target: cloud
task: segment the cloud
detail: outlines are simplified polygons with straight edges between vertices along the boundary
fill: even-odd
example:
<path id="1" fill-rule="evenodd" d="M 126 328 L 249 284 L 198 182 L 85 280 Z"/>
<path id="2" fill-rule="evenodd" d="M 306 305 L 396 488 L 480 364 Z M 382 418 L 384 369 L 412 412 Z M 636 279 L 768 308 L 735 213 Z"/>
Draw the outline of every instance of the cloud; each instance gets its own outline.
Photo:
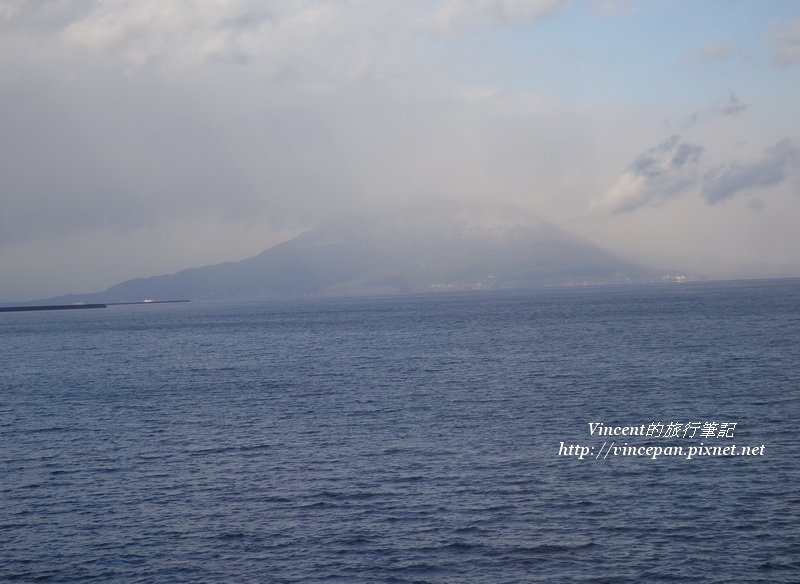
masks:
<path id="1" fill-rule="evenodd" d="M 761 157 L 752 161 L 745 163 L 734 161 L 708 171 L 704 177 L 702 195 L 710 205 L 716 204 L 729 199 L 742 192 L 746 192 L 761 188 L 774 186 L 784 181 L 787 177 L 790 166 L 800 160 L 800 151 L 789 138 L 785 138 L 774 145 L 766 149 Z"/>
<path id="2" fill-rule="evenodd" d="M 746 110 L 750 105 L 740 100 L 736 94 L 732 91 L 731 91 L 727 100 L 719 105 L 717 109 L 718 112 L 725 116 L 734 116 Z"/>
<path id="3" fill-rule="evenodd" d="M 594 0 L 591 6 L 592 11 L 600 15 L 610 16 L 622 14 L 627 15 L 633 14 L 636 10 L 637 0 Z"/>
<path id="4" fill-rule="evenodd" d="M 729 96 L 722 78 L 695 85 L 668 85 L 684 99 L 705 105 L 692 135 L 688 129 L 646 152 L 667 136 L 658 124 L 672 98 L 658 98 L 650 76 L 618 103 L 608 99 L 604 65 L 615 54 L 602 27 L 583 28 L 564 55 L 563 27 L 594 19 L 591 4 L 571 3 L 574 19 L 561 17 L 565 1 L 343 0 L 0 0 L 0 298 L 13 280 L 17 296 L 47 280 L 51 264 L 64 264 L 52 286 L 100 287 L 118 279 L 250 255 L 277 241 L 275 234 L 291 232 L 368 205 L 389 208 L 395 200 L 431 197 L 489 197 L 519 204 L 585 234 L 612 224 L 583 214 L 587 193 L 604 194 L 594 205 L 616 213 L 659 205 L 680 196 L 719 225 L 723 214 L 701 197 L 702 178 L 713 165 L 734 157 L 711 158 L 714 147 L 743 139 L 736 131 L 749 122 L 748 143 L 762 146 L 798 132 L 781 84 L 762 87 L 758 122 L 748 119 L 749 88 L 747 70 Z M 683 205 L 666 206 L 658 212 L 617 219 L 656 227 Z M 765 217 L 800 201 L 784 196 L 761 213 Z M 620 64 L 619 71 L 640 66 L 644 44 Z M 709 83 L 723 86 L 723 93 L 698 102 Z M 646 23 L 619 18 L 615 25 L 639 27 Z M 57 261 L 46 261 L 50 248 L 63 250 Z M 717 171 L 719 181 L 734 172 L 725 165 Z M 137 250 L 145 239 L 150 245 L 140 261 Z M 636 28 L 636 38 L 652 38 L 646 29 Z M 70 257 L 77 276 L 66 278 Z M 610 10 L 628 4 L 615 2 L 602 5 Z M 620 27 L 618 41 L 624 44 L 628 33 Z M 660 77 L 669 80 L 675 71 L 664 69 Z M 578 78 L 585 90 L 572 91 Z M 723 207 L 748 212 L 739 204 Z M 726 74 L 714 66 L 707 73 Z"/>
<path id="5" fill-rule="evenodd" d="M 768 38 L 773 46 L 773 60 L 776 65 L 786 66 L 796 64 L 800 64 L 800 16 L 790 20 L 781 27 L 773 29 L 769 34 Z"/>
<path id="6" fill-rule="evenodd" d="M 701 49 L 697 55 L 700 59 L 707 61 L 721 61 L 730 58 L 734 53 L 736 49 L 736 45 L 733 43 L 727 42 L 708 46 Z"/>
<path id="7" fill-rule="evenodd" d="M 275 0 L 268 2 L 253 0 L 184 0 L 180 2 L 108 0 L 93 3 L 88 11 L 80 14 L 62 32 L 67 41 L 86 50 L 115 53 L 134 66 L 156 63 L 184 66 L 219 61 L 241 63 L 257 61 L 272 67 L 275 73 L 318 75 L 331 70 L 340 77 L 357 78 L 367 71 L 377 49 L 400 39 L 432 33 L 439 34 L 528 22 L 548 17 L 565 7 L 567 0 L 442 0 L 438 2 L 376 2 L 372 0 L 353 0 L 349 2 Z"/>
<path id="8" fill-rule="evenodd" d="M 731 118 L 736 116 L 742 113 L 749 108 L 750 104 L 741 100 L 734 91 L 730 91 L 727 98 L 716 103 L 712 104 L 694 112 L 679 125 L 683 128 L 686 129 L 709 122 L 720 116 Z"/>
<path id="9" fill-rule="evenodd" d="M 700 196 L 711 206 L 732 198 L 740 193 L 753 192 L 780 184 L 786 180 L 794 164 L 800 161 L 800 150 L 789 137 L 766 149 L 760 157 L 744 162 L 734 160 L 703 171 L 700 163 L 703 147 L 683 141 L 680 136 L 673 136 L 642 154 L 616 181 L 610 189 L 591 203 L 590 210 L 616 214 L 631 212 L 646 206 L 657 206 L 701 185 Z"/>
<path id="10" fill-rule="evenodd" d="M 696 183 L 698 175 L 698 164 L 704 149 L 700 146 L 684 141 L 679 135 L 674 135 L 639 156 L 617 180 L 608 191 L 592 202 L 590 209 L 614 214 L 630 212 L 648 205 L 659 205 L 672 198 L 679 195 Z"/>
<path id="11" fill-rule="evenodd" d="M 279 1 L 264 3 L 247 0 L 162 2 L 154 0 L 126 1 L 95 2 L 89 11 L 80 15 L 63 30 L 63 39 L 86 50 L 116 55 L 131 65 L 139 66 L 157 63 L 180 67 L 198 65 L 210 62 L 245 63 L 257 61 L 272 69 L 272 73 L 304 71 L 317 75 L 335 65 L 335 73 L 341 75 L 342 60 L 359 61 L 353 51 L 341 58 L 342 49 L 359 43 L 343 43 L 345 34 L 360 37 L 370 30 L 366 23 L 372 15 L 368 8 L 362 13 L 353 14 L 353 4 L 326 2 L 299 2 Z"/>
<path id="12" fill-rule="evenodd" d="M 563 9 L 567 5 L 566 0 L 444 0 L 428 22 L 434 27 L 442 31 L 457 31 L 474 28 L 489 27 L 533 21 L 548 17 Z"/>
<path id="13" fill-rule="evenodd" d="M 11 0 L 6 0 L 4 1 L 0 1 L 0 19 L 9 19 L 18 14 L 21 8 L 21 3 L 17 1 Z"/>

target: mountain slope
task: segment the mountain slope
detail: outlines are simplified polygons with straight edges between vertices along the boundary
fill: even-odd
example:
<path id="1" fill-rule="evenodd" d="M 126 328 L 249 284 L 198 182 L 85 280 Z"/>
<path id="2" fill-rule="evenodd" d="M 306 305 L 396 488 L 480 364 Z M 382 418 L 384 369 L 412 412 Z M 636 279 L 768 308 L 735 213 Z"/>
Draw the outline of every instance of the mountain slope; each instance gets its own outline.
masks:
<path id="1" fill-rule="evenodd" d="M 98 293 L 63 296 L 49 301 L 70 302 L 110 302 L 139 301 L 143 299 L 235 299 L 319 295 L 335 295 L 419 291 L 530 287 L 587 283 L 609 283 L 652 279 L 652 273 L 620 258 L 547 222 L 514 209 L 456 202 L 438 202 L 399 212 L 390 217 L 369 214 L 323 224 L 283 243 L 245 260 L 189 269 L 174 274 L 129 280 Z"/>

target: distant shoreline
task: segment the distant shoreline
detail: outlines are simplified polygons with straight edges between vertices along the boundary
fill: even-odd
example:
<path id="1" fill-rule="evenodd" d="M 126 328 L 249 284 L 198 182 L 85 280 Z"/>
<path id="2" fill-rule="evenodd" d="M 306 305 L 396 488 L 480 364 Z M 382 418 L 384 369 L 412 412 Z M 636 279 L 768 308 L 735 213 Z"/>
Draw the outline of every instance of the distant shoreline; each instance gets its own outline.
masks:
<path id="1" fill-rule="evenodd" d="M 190 299 L 180 299 L 176 300 L 151 300 L 128 302 L 107 302 L 106 305 L 108 306 L 123 305 L 152 304 L 173 303 L 183 303 L 190 302 Z"/>
<path id="2" fill-rule="evenodd" d="M 178 300 L 152 300 L 132 302 L 87 303 L 62 305 L 40 305 L 18 306 L 0 306 L 0 312 L 44 311 L 53 310 L 88 309 L 101 308 L 107 308 L 108 306 L 129 305 L 175 303 L 182 303 L 191 301 L 187 299 L 180 299 Z"/>
<path id="3" fill-rule="evenodd" d="M 107 304 L 76 304 L 72 305 L 46 305 L 24 306 L 18 306 L 0 307 L 0 312 L 10 312 L 33 311 L 58 310 L 81 309 L 106 308 Z"/>

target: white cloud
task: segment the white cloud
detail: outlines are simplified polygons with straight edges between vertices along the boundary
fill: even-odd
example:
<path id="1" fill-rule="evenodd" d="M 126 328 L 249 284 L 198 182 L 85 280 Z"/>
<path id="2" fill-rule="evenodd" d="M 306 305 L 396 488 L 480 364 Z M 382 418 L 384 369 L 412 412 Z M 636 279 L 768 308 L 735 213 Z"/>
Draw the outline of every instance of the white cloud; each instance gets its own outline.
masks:
<path id="1" fill-rule="evenodd" d="M 747 162 L 733 161 L 720 166 L 708 172 L 704 179 L 703 195 L 709 204 L 715 204 L 731 198 L 740 193 L 753 191 L 777 185 L 785 180 L 793 164 L 800 160 L 800 152 L 791 139 L 787 138 L 766 149 L 760 157 Z"/>
<path id="2" fill-rule="evenodd" d="M 21 3 L 17 0 L 7 0 L 3 1 L 0 1 L 0 19 L 9 19 L 17 14 L 21 9 Z"/>
<path id="3" fill-rule="evenodd" d="M 210 61 L 245 62 L 257 59 L 278 71 L 313 66 L 324 60 L 330 62 L 332 50 L 348 32 L 359 34 L 363 32 L 353 28 L 347 12 L 349 4 L 325 2 L 272 2 L 267 4 L 245 0 L 210 1 L 206 0 L 188 0 L 172 3 L 150 0 L 131 2 L 117 0 L 95 4 L 93 9 L 66 27 L 63 34 L 65 39 L 88 50 L 108 52 L 122 56 L 127 62 L 136 65 L 158 62 L 173 65 L 198 65 Z"/>
<path id="4" fill-rule="evenodd" d="M 787 65 L 800 64 L 800 16 L 787 22 L 781 27 L 774 29 L 769 35 L 769 39 L 773 45 L 774 53 L 774 62 L 779 65 Z"/>
<path id="5" fill-rule="evenodd" d="M 704 148 L 684 141 L 680 136 L 672 136 L 660 144 L 643 153 L 614 183 L 603 195 L 594 199 L 590 205 L 590 210 L 614 214 L 628 213 L 646 206 L 659 206 L 685 193 L 695 191 L 711 206 L 732 198 L 741 193 L 755 194 L 785 182 L 790 175 L 794 164 L 800 160 L 800 151 L 790 138 L 785 138 L 763 151 L 762 155 L 743 162 L 739 160 L 728 161 L 710 168 L 701 168 L 701 158 Z M 764 206 L 760 201 L 749 206 L 754 210 Z"/>
<path id="6" fill-rule="evenodd" d="M 369 69 L 369 61 L 394 40 L 420 34 L 453 32 L 533 21 L 552 15 L 566 5 L 566 0 L 454 0 L 397 2 L 310 0 L 305 1 L 277 0 L 262 2 L 254 0 L 184 0 L 180 2 L 165 2 L 161 0 L 109 0 L 93 3 L 88 11 L 81 13 L 65 28 L 63 35 L 69 42 L 88 50 L 108 52 L 122 56 L 128 63 L 138 66 L 156 62 L 183 66 L 215 61 L 245 62 L 256 61 L 271 67 L 274 73 L 312 77 L 333 69 L 333 75 L 343 75 L 343 69 L 350 69 L 345 78 L 357 77 Z"/>
<path id="7" fill-rule="evenodd" d="M 442 31 L 448 31 L 497 26 L 531 21 L 549 17 L 564 8 L 567 0 L 445 0 L 427 21 L 431 26 Z"/>
<path id="8" fill-rule="evenodd" d="M 660 205 L 672 198 L 683 193 L 698 180 L 698 162 L 704 149 L 700 146 L 686 142 L 678 135 L 670 137 L 641 155 L 631 165 L 602 196 L 592 201 L 589 209 L 609 213 L 623 213 L 633 211 L 647 205 Z"/>
<path id="9" fill-rule="evenodd" d="M 593 75 L 586 76 L 582 102 L 551 81 L 561 78 L 583 85 L 582 69 L 556 51 L 537 54 L 506 41 L 503 27 L 517 27 L 532 36 L 567 4 L 561 1 L 439 0 L 105 0 L 0 0 L 0 274 L 0 296 L 27 295 L 49 276 L 52 263 L 63 263 L 62 282 L 85 279 L 88 289 L 102 284 L 83 268 L 118 280 L 150 272 L 132 259 L 144 239 L 165 261 L 146 260 L 152 270 L 170 270 L 248 254 L 277 242 L 277 236 L 368 205 L 380 207 L 400 199 L 435 197 L 484 197 L 518 204 L 592 237 L 605 225 L 642 221 L 653 231 L 665 217 L 700 208 L 712 230 L 723 215 L 746 205 L 708 205 L 702 194 L 702 176 L 717 168 L 717 192 L 740 198 L 792 168 L 759 163 L 744 151 L 798 133 L 794 117 L 760 100 L 759 117 L 740 114 L 750 99 L 766 94 L 738 81 L 749 93 L 710 96 L 687 137 L 664 142 L 629 165 L 631 148 L 662 142 L 661 107 L 632 91 L 630 102 L 610 104 L 594 93 Z M 602 218 L 582 213 L 595 185 L 612 185 L 594 204 L 615 216 Z M 774 216 L 800 198 L 775 196 L 772 188 L 761 216 Z M 464 37 L 476 29 L 493 29 L 474 45 Z M 622 213 L 627 210 L 658 206 L 673 200 L 655 213 Z M 225 243 L 238 233 L 248 234 L 239 244 Z M 46 260 L 55 247 L 63 251 L 56 261 Z M 542 35 L 543 47 L 553 47 L 552 35 Z M 665 247 L 673 245 L 668 233 L 659 237 Z M 735 189 L 754 176 L 750 190 Z M 579 16 L 591 18 L 588 2 Z M 699 91 L 687 86 L 686 100 Z M 77 277 L 68 279 L 70 260 Z"/>

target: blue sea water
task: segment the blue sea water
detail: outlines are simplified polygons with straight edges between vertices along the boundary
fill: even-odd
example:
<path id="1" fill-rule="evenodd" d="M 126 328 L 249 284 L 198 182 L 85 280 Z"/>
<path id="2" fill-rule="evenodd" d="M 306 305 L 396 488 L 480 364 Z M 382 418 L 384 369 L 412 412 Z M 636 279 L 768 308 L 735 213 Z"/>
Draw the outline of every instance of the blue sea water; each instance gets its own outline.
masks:
<path id="1" fill-rule="evenodd" d="M 260 303 L 119 306 L 101 310 L 0 314 L 0 581 L 43 582 L 615 582 L 799 582 L 800 573 L 800 282 L 788 280 L 655 286 L 601 287 Z M 696 445 L 702 440 L 590 437 L 588 422 L 620 425 L 697 422 L 737 423 L 732 438 L 705 438 L 706 445 L 764 445 L 764 456 L 649 457 L 641 456 L 577 457 L 559 455 L 559 443 L 596 446 L 611 439 L 632 444 Z"/>

